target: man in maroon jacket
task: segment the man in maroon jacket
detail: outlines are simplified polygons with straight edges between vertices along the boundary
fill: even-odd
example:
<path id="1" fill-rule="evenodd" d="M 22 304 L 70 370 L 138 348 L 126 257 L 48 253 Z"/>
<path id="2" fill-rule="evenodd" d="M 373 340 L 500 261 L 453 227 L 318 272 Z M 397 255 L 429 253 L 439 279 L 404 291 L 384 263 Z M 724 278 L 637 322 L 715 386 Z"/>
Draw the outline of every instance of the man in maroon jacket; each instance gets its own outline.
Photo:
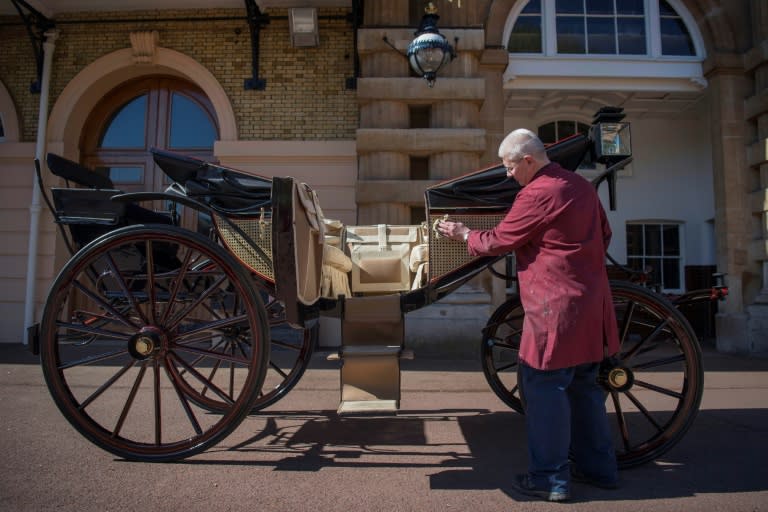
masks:
<path id="1" fill-rule="evenodd" d="M 515 251 L 521 299 L 525 315 L 519 355 L 519 382 L 525 403 L 529 458 L 529 472 L 516 477 L 512 487 L 523 493 L 552 501 L 563 501 L 569 498 L 571 477 L 602 488 L 616 488 L 618 477 L 612 438 L 605 407 L 605 396 L 597 381 L 599 363 L 605 356 L 615 354 L 619 348 L 615 317 L 605 265 L 605 254 L 612 234 L 599 198 L 591 184 L 577 174 L 549 161 L 543 143 L 532 131 L 520 129 L 509 134 L 500 145 L 499 154 L 510 178 L 516 179 L 522 188 L 504 219 L 493 230 L 471 230 L 461 223 L 444 221 L 437 226 L 442 235 L 466 242 L 469 253 L 475 256 L 499 255 Z"/>

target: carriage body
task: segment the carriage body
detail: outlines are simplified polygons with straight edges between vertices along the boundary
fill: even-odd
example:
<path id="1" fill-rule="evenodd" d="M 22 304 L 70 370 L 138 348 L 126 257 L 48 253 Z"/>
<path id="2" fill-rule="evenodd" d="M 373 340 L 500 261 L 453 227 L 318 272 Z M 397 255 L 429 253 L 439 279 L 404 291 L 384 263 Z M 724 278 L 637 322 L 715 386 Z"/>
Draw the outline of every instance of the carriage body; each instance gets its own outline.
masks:
<path id="1" fill-rule="evenodd" d="M 251 412 L 274 404 L 298 383 L 317 344 L 318 319 L 324 315 L 341 319 L 340 345 L 333 358 L 340 360 L 340 413 L 396 413 L 400 404 L 400 361 L 410 356 L 404 333 L 404 315 L 440 300 L 495 263 L 499 257 L 470 257 L 464 243 L 440 237 L 432 226 L 447 216 L 474 229 L 491 229 L 502 219 L 520 189 L 500 165 L 474 171 L 425 190 L 426 221 L 418 225 L 345 226 L 323 216 L 320 201 L 311 188 L 290 178 L 258 176 L 158 149 L 154 160 L 174 183 L 167 191 L 122 194 L 107 180 L 55 155 L 48 157 L 51 171 L 86 188 L 54 190 L 52 209 L 59 225 L 68 228 L 77 250 L 53 283 L 37 336 L 44 374 L 56 404 L 74 427 L 98 446 L 125 458 L 149 461 L 177 460 L 200 452 L 224 438 Z M 703 381 L 698 343 L 684 317 L 665 298 L 634 285 L 618 284 L 612 287 L 622 341 L 622 353 L 605 364 L 600 379 L 615 407 L 619 423 L 617 442 L 620 463 L 626 467 L 655 458 L 675 444 L 689 427 L 699 406 Z M 511 296 L 491 316 L 479 338 L 482 367 L 492 390 L 510 407 L 523 413 L 515 372 L 524 311 L 517 296 Z M 588 153 L 603 160 L 608 169 L 595 182 L 608 180 L 613 206 L 614 173 L 632 157 L 609 147 L 612 142 L 629 139 L 613 111 L 604 116 L 615 132 L 603 132 L 598 121 L 589 135 L 579 134 L 548 147 L 549 158 L 574 171 Z M 176 209 L 160 214 L 138 204 L 159 200 L 192 209 L 210 221 L 210 232 L 202 234 L 180 225 Z M 661 418 L 651 415 L 632 392 L 639 385 L 670 398 Z M 645 384 L 637 372 L 666 370 L 662 384 Z M 643 427 L 636 432 L 627 427 L 627 403 Z M 99 407 L 112 394 L 124 405 L 116 411 Z M 86 390 L 80 383 L 95 372 L 100 385 Z"/>

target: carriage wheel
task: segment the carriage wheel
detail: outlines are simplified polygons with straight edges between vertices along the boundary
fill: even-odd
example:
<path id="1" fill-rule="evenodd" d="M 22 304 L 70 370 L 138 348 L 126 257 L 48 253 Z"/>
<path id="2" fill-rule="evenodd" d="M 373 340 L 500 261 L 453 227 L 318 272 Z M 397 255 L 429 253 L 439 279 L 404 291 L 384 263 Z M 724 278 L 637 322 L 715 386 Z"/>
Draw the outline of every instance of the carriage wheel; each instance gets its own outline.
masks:
<path id="1" fill-rule="evenodd" d="M 317 338 L 319 328 L 319 324 L 303 329 L 293 327 L 287 323 L 284 308 L 281 302 L 273 297 L 267 296 L 264 301 L 270 328 L 270 357 L 265 379 L 262 389 L 252 409 L 259 410 L 275 403 L 284 397 L 298 382 L 309 364 Z"/>
<path id="2" fill-rule="evenodd" d="M 285 310 L 281 302 L 264 292 L 260 292 L 266 311 L 269 327 L 269 360 L 262 387 L 252 406 L 251 412 L 256 412 L 275 403 L 284 397 L 298 382 L 309 364 L 317 337 L 318 325 L 307 329 L 295 328 L 288 324 L 285 317 Z M 228 408 L 228 404 L 209 392 L 204 383 L 191 382 L 192 386 L 184 388 L 190 399 L 200 406 L 212 412 L 222 412 Z M 244 330 L 240 335 L 240 345 L 246 349 L 250 348 L 250 335 Z M 255 281 L 254 286 L 259 286 Z"/>
<path id="3" fill-rule="evenodd" d="M 603 361 L 599 378 L 608 398 L 608 412 L 617 427 L 615 431 L 617 459 L 621 468 L 631 467 L 658 458 L 678 442 L 689 428 L 697 414 L 703 390 L 703 373 L 699 343 L 689 324 L 678 310 L 664 298 L 642 287 L 624 282 L 612 282 L 611 286 L 621 342 L 618 358 Z M 517 357 L 524 313 L 519 298 L 515 297 L 498 308 L 487 324 L 482 345 L 482 365 L 487 381 L 500 399 L 519 412 L 523 412 L 517 381 Z"/>
<path id="4" fill-rule="evenodd" d="M 53 399 L 65 417 L 84 436 L 102 448 L 124 458 L 145 461 L 175 460 L 198 453 L 218 442 L 238 426 L 252 408 L 263 383 L 269 355 L 266 350 L 268 322 L 262 301 L 251 285 L 250 275 L 225 251 L 201 235 L 173 226 L 134 226 L 113 231 L 86 246 L 68 262 L 52 286 L 41 324 L 41 361 L 45 378 Z M 219 403 L 228 405 L 218 414 L 210 414 L 189 391 L 202 388 Z"/>

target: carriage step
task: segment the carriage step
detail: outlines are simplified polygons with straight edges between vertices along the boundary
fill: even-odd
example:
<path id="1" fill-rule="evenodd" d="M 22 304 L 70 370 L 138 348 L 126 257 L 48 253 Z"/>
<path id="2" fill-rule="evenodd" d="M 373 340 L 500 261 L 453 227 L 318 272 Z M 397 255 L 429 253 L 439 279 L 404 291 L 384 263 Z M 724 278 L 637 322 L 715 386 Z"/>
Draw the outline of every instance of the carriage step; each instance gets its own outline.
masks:
<path id="1" fill-rule="evenodd" d="M 413 349 L 401 349 L 398 357 L 402 360 L 415 360 L 415 355 Z M 326 361 L 338 361 L 342 360 L 342 354 L 341 351 L 329 353 L 326 357 Z M 361 352 L 355 351 L 356 354 Z"/>
<path id="2" fill-rule="evenodd" d="M 339 415 L 361 415 L 396 414 L 399 407 L 397 400 L 347 400 L 341 402 L 337 411 Z"/>

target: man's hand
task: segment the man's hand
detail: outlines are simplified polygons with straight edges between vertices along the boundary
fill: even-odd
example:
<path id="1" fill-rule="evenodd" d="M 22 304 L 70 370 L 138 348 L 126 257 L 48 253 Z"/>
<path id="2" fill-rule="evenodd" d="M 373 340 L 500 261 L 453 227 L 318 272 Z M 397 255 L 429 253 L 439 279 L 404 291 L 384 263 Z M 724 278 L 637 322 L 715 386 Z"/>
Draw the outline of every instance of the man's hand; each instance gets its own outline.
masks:
<path id="1" fill-rule="evenodd" d="M 446 220 L 442 220 L 438 223 L 437 228 L 438 232 L 443 236 L 458 241 L 465 241 L 470 229 L 466 227 L 463 223 Z"/>

